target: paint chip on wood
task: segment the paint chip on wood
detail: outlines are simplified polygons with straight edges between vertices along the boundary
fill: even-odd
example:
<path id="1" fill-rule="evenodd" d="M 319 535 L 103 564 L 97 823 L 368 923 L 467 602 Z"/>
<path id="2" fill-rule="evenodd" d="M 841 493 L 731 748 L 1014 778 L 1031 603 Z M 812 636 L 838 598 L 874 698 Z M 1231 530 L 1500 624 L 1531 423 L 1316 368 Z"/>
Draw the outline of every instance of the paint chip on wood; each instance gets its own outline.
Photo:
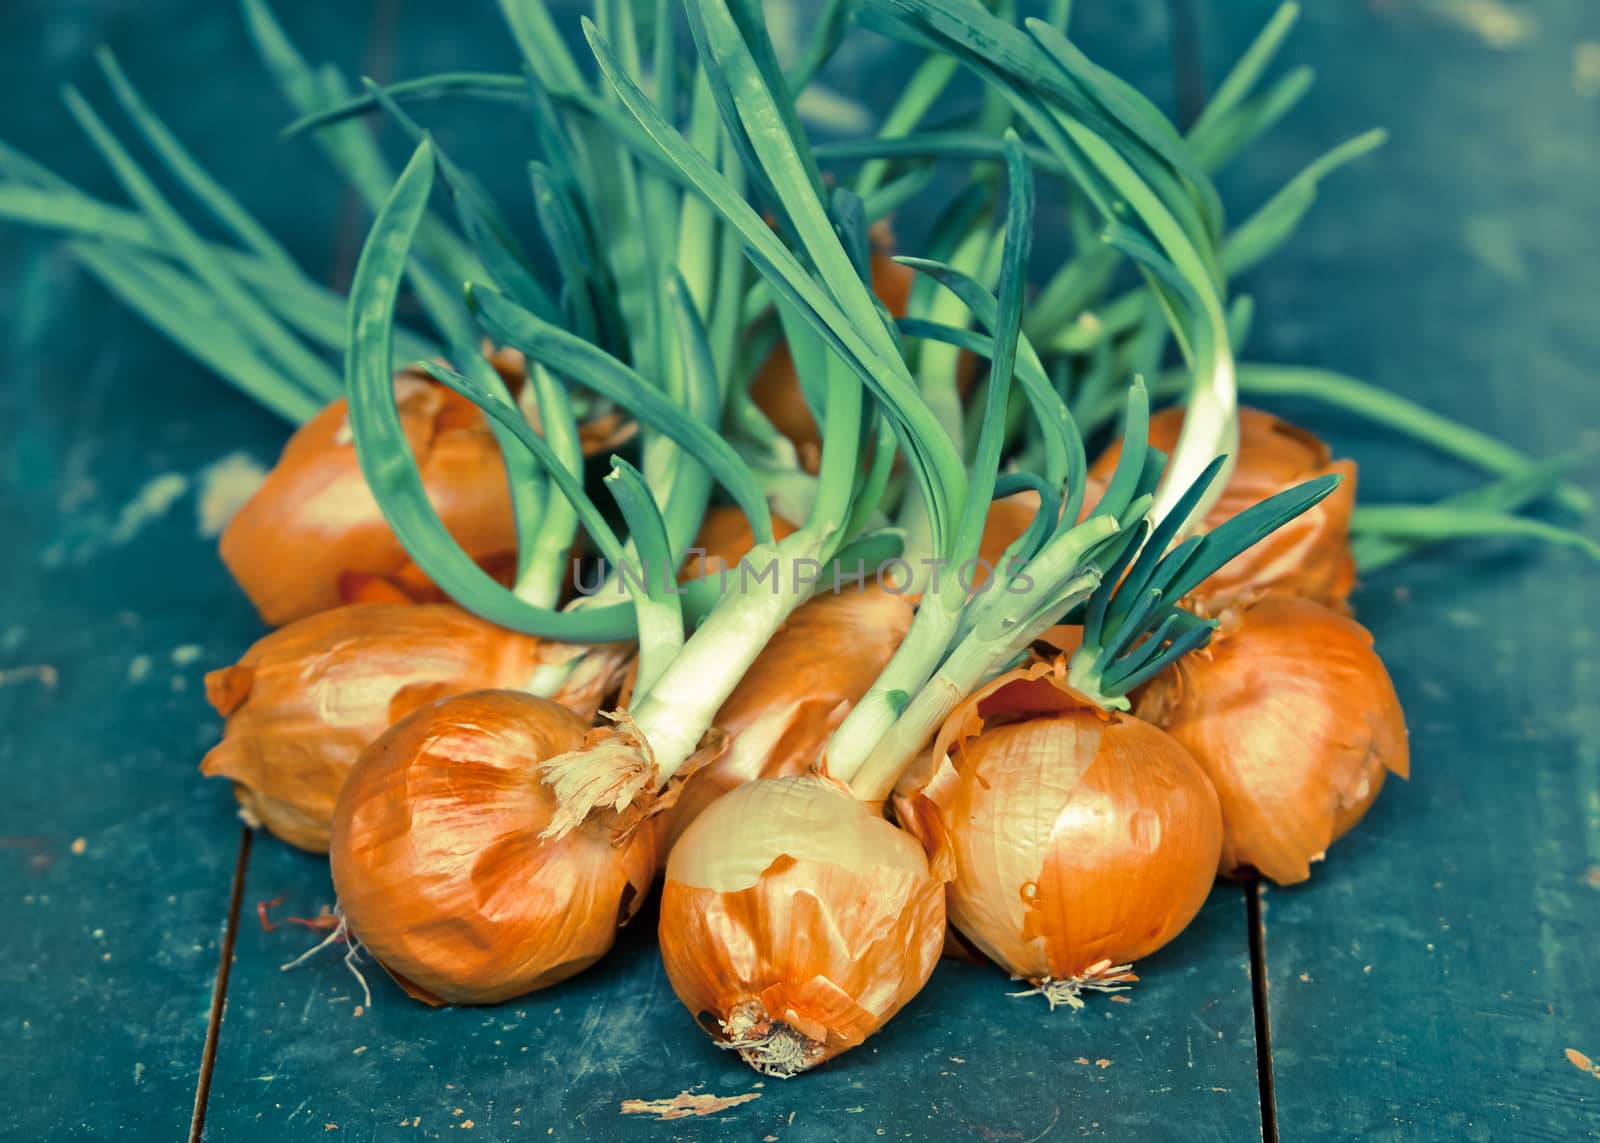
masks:
<path id="1" fill-rule="evenodd" d="M 189 489 L 190 479 L 182 473 L 170 472 L 156 476 L 147 481 L 133 499 L 123 507 L 116 522 L 109 532 L 109 540 L 115 545 L 125 544 L 136 538 L 147 524 L 166 515 L 171 508 Z"/>
<path id="2" fill-rule="evenodd" d="M 1565 1050 L 1566 1059 L 1575 1067 L 1589 1074 L 1597 1079 L 1600 1079 L 1600 1065 L 1596 1065 L 1585 1053 L 1573 1048 L 1569 1048 Z"/>
<path id="3" fill-rule="evenodd" d="M 35 683 L 47 690 L 54 691 L 59 686 L 59 674 L 54 666 L 47 664 L 26 664 L 0 670 L 0 687 L 28 683 Z"/>
<path id="4" fill-rule="evenodd" d="M 265 469 L 248 454 L 238 450 L 201 469 L 198 475 L 199 491 L 196 503 L 198 537 L 209 539 L 219 536 L 233 516 L 254 493 L 266 477 Z"/>

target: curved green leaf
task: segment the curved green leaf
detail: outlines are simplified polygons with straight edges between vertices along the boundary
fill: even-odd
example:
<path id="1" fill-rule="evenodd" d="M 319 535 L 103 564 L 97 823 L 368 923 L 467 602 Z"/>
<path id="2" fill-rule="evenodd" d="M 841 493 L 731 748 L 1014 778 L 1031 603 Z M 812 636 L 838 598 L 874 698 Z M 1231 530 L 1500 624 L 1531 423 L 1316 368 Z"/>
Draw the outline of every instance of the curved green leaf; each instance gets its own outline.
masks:
<path id="1" fill-rule="evenodd" d="M 422 570 L 463 607 L 504 626 L 546 637 L 574 641 L 613 641 L 631 638 L 637 629 L 632 607 L 583 608 L 563 613 L 530 605 L 500 585 L 469 558 L 445 528 L 430 503 L 396 408 L 391 370 L 393 314 L 414 237 L 427 208 L 433 184 L 434 160 L 431 142 L 422 141 L 377 217 L 361 253 L 352 287 L 346 375 L 349 394 L 351 427 L 362 472 L 395 532 Z M 505 408 L 496 398 L 479 406 L 492 416 Z M 557 480 L 565 470 L 555 463 L 549 472 Z"/>
<path id="2" fill-rule="evenodd" d="M 490 333 L 499 341 L 517 349 L 578 384 L 594 390 L 675 441 L 711 472 L 742 508 L 755 529 L 758 543 L 772 542 L 770 511 L 754 475 L 734 450 L 714 429 L 684 414 L 683 410 L 629 368 L 597 347 L 545 321 L 508 298 L 490 289 L 473 288 L 470 296 Z"/>

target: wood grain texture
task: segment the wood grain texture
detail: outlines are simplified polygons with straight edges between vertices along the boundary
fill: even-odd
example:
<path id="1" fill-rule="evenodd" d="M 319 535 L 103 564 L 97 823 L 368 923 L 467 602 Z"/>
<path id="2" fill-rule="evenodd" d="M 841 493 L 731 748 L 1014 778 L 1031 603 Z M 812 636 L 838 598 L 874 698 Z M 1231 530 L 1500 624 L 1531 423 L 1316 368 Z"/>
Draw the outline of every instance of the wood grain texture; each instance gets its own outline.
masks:
<path id="1" fill-rule="evenodd" d="M 1600 1136 L 1600 1082 L 1567 1059 L 1566 1048 L 1600 1056 L 1600 731 L 1593 565 L 1572 554 L 1495 543 L 1455 546 L 1377 574 L 1354 601 L 1391 669 L 1410 719 L 1414 779 L 1391 783 L 1368 818 L 1299 889 L 1266 892 L 1264 912 L 1278 1117 L 1284 1139 L 1580 1139 Z M 1329 183 L 1303 237 L 1252 282 L 1262 303 L 1251 357 L 1328 366 L 1376 381 L 1542 455 L 1594 440 L 1600 421 L 1600 328 L 1594 321 L 1594 188 L 1600 177 L 1600 102 L 1582 76 L 1583 45 L 1600 41 L 1600 14 L 1581 0 L 1530 5 L 1398 1 L 1309 5 L 1287 55 L 1319 68 L 1319 88 L 1274 144 L 1244 162 L 1231 188 L 1235 201 L 1254 202 L 1320 149 L 1376 124 L 1393 131 L 1390 147 Z M 1350 420 L 1322 417 L 1333 444 L 1361 462 L 1362 500 L 1416 499 L 1458 490 L 1475 479 L 1461 469 Z M 1254 1 L 1207 5 L 1206 52 L 1212 74 L 1238 51 L 1273 5 Z M 1592 467 L 1582 483 L 1600 489 Z"/>

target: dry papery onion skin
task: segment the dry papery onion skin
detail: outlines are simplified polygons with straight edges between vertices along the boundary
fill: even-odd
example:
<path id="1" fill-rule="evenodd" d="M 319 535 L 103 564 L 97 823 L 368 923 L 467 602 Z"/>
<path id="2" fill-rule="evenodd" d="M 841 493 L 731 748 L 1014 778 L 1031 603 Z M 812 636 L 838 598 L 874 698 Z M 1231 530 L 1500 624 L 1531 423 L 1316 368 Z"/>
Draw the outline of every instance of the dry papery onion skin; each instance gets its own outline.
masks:
<path id="1" fill-rule="evenodd" d="M 293 433 L 275 467 L 223 530 L 219 550 L 224 563 L 267 624 L 277 626 L 338 606 L 349 598 L 352 583 L 371 578 L 404 584 L 428 586 L 384 518 L 360 470 L 349 429 L 347 403 L 340 398 Z M 492 565 L 515 551 L 517 540 L 505 467 L 497 443 L 482 412 L 464 398 L 424 378 L 404 373 L 395 378 L 396 399 L 404 432 L 433 505 L 443 523 L 470 557 Z"/>
<path id="2" fill-rule="evenodd" d="M 1214 782 L 1223 808 L 1224 834 L 1220 868 L 1225 875 L 1240 876 L 1256 871 L 1282 885 L 1307 880 L 1311 865 L 1360 820 L 1378 796 L 1387 772 L 1409 776 L 1409 749 L 1404 717 L 1395 688 L 1364 627 L 1343 614 L 1287 594 L 1270 594 L 1222 612 L 1220 628 L 1209 647 L 1186 657 L 1155 679 L 1137 696 L 1136 712 L 1163 727 L 1188 749 Z"/>
<path id="3" fill-rule="evenodd" d="M 1213 882 L 1223 833 L 1217 795 L 1200 767 L 1174 739 L 1139 718 L 1086 706 L 1046 674 L 1018 671 L 1016 681 L 982 696 L 981 717 L 1002 719 L 964 738 L 903 782 L 894 799 L 897 815 L 951 871 L 948 899 L 950 924 L 972 945 L 1013 976 L 1030 981 L 1052 1001 L 1078 1005 L 1077 991 L 1133 979 L 1126 969 L 1174 939 L 1201 909 Z"/>
<path id="4" fill-rule="evenodd" d="M 829 779 L 815 775 L 751 781 L 717 800 L 698 817 L 670 852 L 662 898 L 659 939 L 667 975 L 675 993 L 713 1037 L 767 1075 L 789 1076 L 819 1064 L 868 1039 L 923 987 L 939 958 L 944 936 L 944 888 L 917 841 Z"/>
<path id="5" fill-rule="evenodd" d="M 1337 474 L 1343 478 L 1330 495 L 1235 558 L 1208 578 L 1194 593 L 1199 598 L 1219 600 L 1272 590 L 1289 592 L 1342 610 L 1355 583 L 1355 565 L 1350 552 L 1349 534 L 1356 493 L 1356 465 L 1350 460 L 1332 460 L 1328 446 L 1310 432 L 1259 409 L 1243 407 L 1239 411 L 1240 440 L 1236 465 L 1219 499 L 1206 514 L 1199 531 L 1208 531 L 1270 496 L 1322 475 Z M 1169 454 L 1175 448 L 1184 418 L 1182 408 L 1168 408 L 1150 417 L 1150 445 Z M 1119 439 L 1097 458 L 1089 472 L 1090 486 L 1099 487 L 1109 480 L 1122 453 Z"/>
<path id="6" fill-rule="evenodd" d="M 544 646 L 538 639 L 501 628 L 452 605 L 363 604 L 319 612 L 266 635 L 246 651 L 237 664 L 207 674 L 207 695 L 225 721 L 222 740 L 201 761 L 202 773 L 231 779 L 246 817 L 294 845 L 315 852 L 326 852 L 334 804 L 347 776 L 363 749 L 386 728 L 420 704 L 461 691 L 525 683 L 535 669 Z"/>
<path id="7" fill-rule="evenodd" d="M 597 961 L 613 945 L 617 928 L 638 910 L 659 868 L 660 828 L 649 822 L 621 842 L 599 816 L 556 841 L 539 837 L 557 811 L 556 797 L 538 773 L 539 761 L 582 747 L 590 723 L 555 702 L 515 691 L 486 690 L 433 702 L 415 711 L 371 743 L 352 772 L 337 805 L 330 853 L 334 885 L 350 932 L 411 995 L 428 1003 L 485 1004 L 506 1000 L 566 979 Z"/>

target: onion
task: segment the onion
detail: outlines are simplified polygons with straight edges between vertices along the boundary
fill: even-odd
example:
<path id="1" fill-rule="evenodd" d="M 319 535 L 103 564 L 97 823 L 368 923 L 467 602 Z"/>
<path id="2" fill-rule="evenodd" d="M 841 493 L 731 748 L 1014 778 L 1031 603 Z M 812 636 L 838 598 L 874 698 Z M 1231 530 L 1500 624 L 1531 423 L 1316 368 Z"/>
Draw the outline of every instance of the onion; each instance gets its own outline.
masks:
<path id="1" fill-rule="evenodd" d="M 714 800 L 745 781 L 809 773 L 829 735 L 884 668 L 909 629 L 913 611 L 907 599 L 874 585 L 865 589 L 823 594 L 801 605 L 769 643 L 718 712 L 715 725 L 730 736 L 729 750 L 687 776 L 669 813 L 669 844 Z"/>
<path id="2" fill-rule="evenodd" d="M 430 1003 L 493 1003 L 553 984 L 593 964 L 612 946 L 618 925 L 631 917 L 644 898 L 657 869 L 657 830 L 648 826 L 618 844 L 607 826 L 592 820 L 557 841 L 540 838 L 558 803 L 535 766 L 541 760 L 581 746 L 590 724 L 555 702 L 512 691 L 490 690 L 447 698 L 424 706 L 380 736 L 362 755 L 337 802 L 330 853 L 334 884 L 348 929 L 413 996 Z"/>
<path id="3" fill-rule="evenodd" d="M 1288 591 L 1342 609 L 1355 581 L 1355 566 L 1349 550 L 1349 532 L 1356 491 L 1356 467 L 1350 460 L 1332 461 L 1329 448 L 1313 434 L 1259 409 L 1239 409 L 1240 442 L 1236 465 L 1224 491 L 1205 517 L 1200 532 L 1212 529 L 1265 498 L 1318 476 L 1337 472 L 1344 478 L 1332 494 L 1235 558 L 1208 578 L 1196 594 L 1217 599 L 1266 590 Z M 1183 409 L 1169 408 L 1150 417 L 1150 444 L 1168 453 L 1175 447 L 1183 422 Z M 1109 447 L 1089 469 L 1090 482 L 1108 482 L 1122 451 L 1120 440 Z"/>
<path id="4" fill-rule="evenodd" d="M 866 1040 L 922 988 L 940 955 L 944 931 L 944 889 L 917 842 L 831 780 L 817 775 L 750 781 L 716 801 L 692 823 L 670 853 L 662 899 L 659 938 L 667 975 L 675 993 L 711 1034 L 759 1070 L 775 1076 L 792 1076 Z"/>
<path id="5" fill-rule="evenodd" d="M 201 772 L 231 779 L 246 817 L 294 845 L 316 852 L 326 851 L 334 802 L 360 752 L 390 724 L 424 702 L 461 691 L 526 683 L 545 650 L 538 639 L 500 628 L 451 605 L 354 605 L 321 612 L 274 631 L 253 645 L 235 665 L 207 674 L 207 696 L 226 721 L 222 741 L 203 758 Z"/>
<path id="6" fill-rule="evenodd" d="M 817 472 L 821 453 L 821 435 L 812 412 L 805 399 L 788 348 L 780 342 L 750 384 L 750 398 L 780 433 L 794 444 L 804 469 L 813 474 Z M 884 228 L 874 228 L 874 249 L 869 257 L 873 292 L 893 317 L 904 317 L 916 271 L 897 262 L 887 250 L 891 243 Z"/>
<path id="7" fill-rule="evenodd" d="M 1192 753 L 1217 786 L 1225 825 L 1220 870 L 1232 876 L 1254 869 L 1282 885 L 1308 879 L 1310 864 L 1362 817 L 1378 795 L 1388 770 L 1405 778 L 1410 770 L 1407 734 L 1397 694 L 1365 627 L 1327 608 L 1289 595 L 1270 595 L 1222 614 L 1222 625 L 1210 647 L 1185 657 L 1150 683 L 1138 697 L 1137 712 L 1163 726 Z"/>
<path id="8" fill-rule="evenodd" d="M 1173 738 L 1138 718 L 1091 707 L 1065 687 L 1059 668 L 1043 665 L 1011 673 L 980 693 L 948 723 L 923 774 L 907 776 L 895 798 L 898 817 L 937 855 L 948 855 L 953 868 L 948 893 L 949 921 L 970 943 L 1015 977 L 1029 980 L 1050 1002 L 1080 1007 L 1083 988 L 1117 989 L 1135 978 L 1128 967 L 1178 936 L 1202 906 L 1214 879 L 1223 830 L 1216 792 L 1200 767 Z"/>
<path id="9" fill-rule="evenodd" d="M 220 542 L 221 558 L 267 623 L 277 626 L 342 604 L 341 579 L 352 574 L 413 583 L 420 575 L 384 518 L 361 473 L 347 426 L 347 402 L 339 399 L 294 433 L 267 479 L 226 526 Z M 435 510 L 465 552 L 479 561 L 515 551 L 517 542 L 505 469 L 497 443 L 483 414 L 465 398 L 415 375 L 398 375 L 394 384 L 403 427 Z"/>

